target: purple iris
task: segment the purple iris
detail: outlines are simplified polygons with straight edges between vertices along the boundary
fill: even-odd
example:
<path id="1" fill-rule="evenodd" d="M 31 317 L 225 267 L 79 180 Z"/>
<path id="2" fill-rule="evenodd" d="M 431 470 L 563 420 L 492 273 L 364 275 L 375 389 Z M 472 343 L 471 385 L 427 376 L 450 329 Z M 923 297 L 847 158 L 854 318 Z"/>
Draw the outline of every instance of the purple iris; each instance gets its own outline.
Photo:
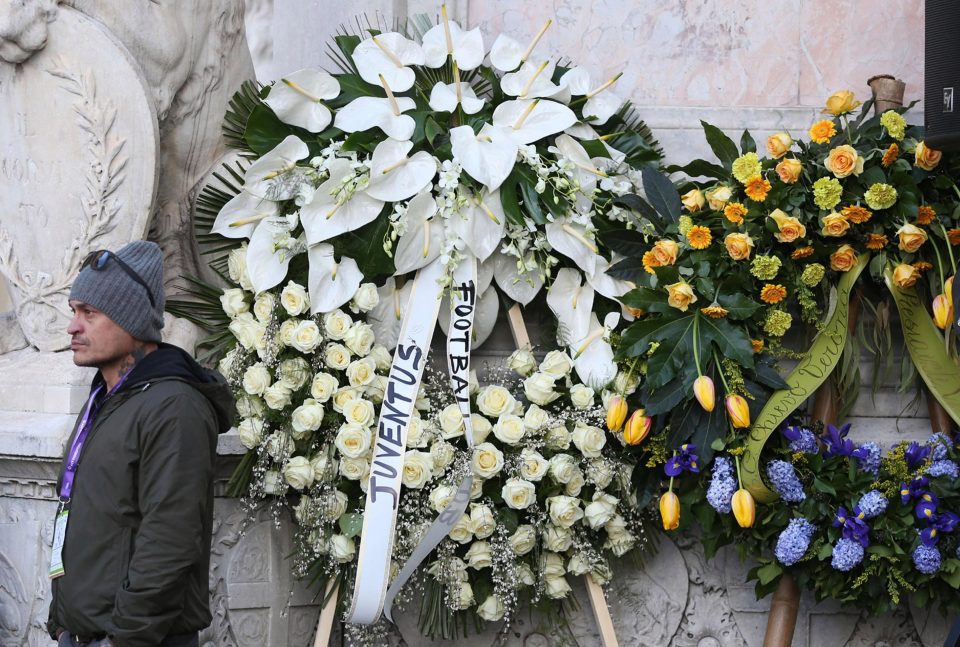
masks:
<path id="1" fill-rule="evenodd" d="M 942 514 L 933 516 L 930 520 L 930 525 L 925 529 L 920 532 L 921 543 L 928 547 L 936 546 L 940 533 L 951 533 L 960 521 L 960 517 L 951 512 L 946 512 Z"/>
<path id="2" fill-rule="evenodd" d="M 912 441 L 904 453 L 907 464 L 909 470 L 914 471 L 922 465 L 931 452 L 931 448 Z"/>
<path id="3" fill-rule="evenodd" d="M 831 525 L 842 528 L 842 537 L 849 540 L 858 542 L 864 548 L 869 547 L 869 533 L 870 529 L 865 520 L 865 514 L 856 506 L 851 513 L 847 513 L 846 509 L 840 505 L 835 519 Z"/>
<path id="4" fill-rule="evenodd" d="M 826 433 L 822 436 L 822 441 L 826 448 L 826 457 L 839 456 L 852 456 L 854 449 L 854 445 L 853 441 L 846 438 L 852 423 L 846 423 L 839 429 L 833 425 L 828 425 Z"/>
<path id="5" fill-rule="evenodd" d="M 683 444 L 680 448 L 679 452 L 674 454 L 666 463 L 664 467 L 665 474 L 670 477 L 674 477 L 678 476 L 685 471 L 699 474 L 698 457 L 695 452 L 696 448 L 696 444 Z"/>
<path id="6" fill-rule="evenodd" d="M 795 452 L 802 452 L 814 454 L 818 452 L 818 446 L 816 438 L 810 430 L 800 426 L 789 426 L 784 429 L 782 433 L 789 442 L 790 449 Z"/>
<path id="7" fill-rule="evenodd" d="M 906 505 L 914 498 L 919 498 L 925 493 L 929 480 L 926 476 L 921 476 L 913 479 L 909 485 L 902 483 L 900 491 L 902 504 Z"/>
<path id="8" fill-rule="evenodd" d="M 931 492 L 927 492 L 921 495 L 920 500 L 915 507 L 915 513 L 918 519 L 931 520 L 934 518 L 938 502 L 937 497 Z"/>

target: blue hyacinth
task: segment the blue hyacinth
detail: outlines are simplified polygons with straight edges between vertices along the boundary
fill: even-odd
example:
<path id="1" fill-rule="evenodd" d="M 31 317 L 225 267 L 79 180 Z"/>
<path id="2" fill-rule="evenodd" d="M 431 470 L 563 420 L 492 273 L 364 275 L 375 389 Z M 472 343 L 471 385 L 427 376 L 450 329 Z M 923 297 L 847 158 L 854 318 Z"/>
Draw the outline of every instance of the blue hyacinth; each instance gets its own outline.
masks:
<path id="1" fill-rule="evenodd" d="M 864 548 L 858 541 L 846 538 L 841 538 L 834 547 L 832 555 L 832 560 L 831 564 L 834 569 L 843 572 L 849 571 L 858 565 L 862 560 L 864 556 Z"/>
<path id="2" fill-rule="evenodd" d="M 858 459 L 860 469 L 875 476 L 879 473 L 881 454 L 881 448 L 876 442 L 868 442 L 861 445 L 851 454 Z"/>
<path id="3" fill-rule="evenodd" d="M 941 554 L 938 548 L 934 546 L 926 546 L 920 543 L 914 551 L 912 556 L 914 564 L 917 570 L 924 574 L 932 574 L 938 571 L 941 565 Z"/>
<path id="4" fill-rule="evenodd" d="M 939 461 L 947 458 L 949 449 L 953 446 L 953 442 L 948 435 L 938 432 L 933 434 L 927 439 L 927 444 L 933 446 L 933 455 L 932 457 L 934 461 Z"/>
<path id="5" fill-rule="evenodd" d="M 801 452 L 814 454 L 818 453 L 819 448 L 816 437 L 811 430 L 798 426 L 792 426 L 784 429 L 782 433 L 789 442 L 789 446 L 792 452 Z"/>
<path id="6" fill-rule="evenodd" d="M 780 460 L 774 460 L 769 463 L 767 467 L 767 473 L 771 482 L 784 501 L 792 503 L 799 503 L 806 499 L 802 484 L 796 475 L 793 465 L 788 462 Z"/>
<path id="7" fill-rule="evenodd" d="M 936 460 L 926 469 L 925 473 L 931 477 L 948 477 L 955 480 L 960 476 L 960 467 L 953 461 L 949 459 Z"/>
<path id="8" fill-rule="evenodd" d="M 888 501 L 878 490 L 871 490 L 862 496 L 857 506 L 864 514 L 867 519 L 871 519 L 880 515 L 886 510 Z"/>
<path id="9" fill-rule="evenodd" d="M 737 482 L 734 476 L 733 462 L 727 457 L 716 457 L 713 472 L 706 496 L 708 502 L 718 513 L 725 514 L 732 512 L 731 500 L 734 493 L 737 489 Z"/>
<path id="10" fill-rule="evenodd" d="M 779 535 L 774 553 L 777 560 L 785 566 L 793 565 L 801 559 L 809 548 L 810 541 L 816 530 L 816 526 L 804 518 L 795 518 L 790 520 L 789 524 Z"/>

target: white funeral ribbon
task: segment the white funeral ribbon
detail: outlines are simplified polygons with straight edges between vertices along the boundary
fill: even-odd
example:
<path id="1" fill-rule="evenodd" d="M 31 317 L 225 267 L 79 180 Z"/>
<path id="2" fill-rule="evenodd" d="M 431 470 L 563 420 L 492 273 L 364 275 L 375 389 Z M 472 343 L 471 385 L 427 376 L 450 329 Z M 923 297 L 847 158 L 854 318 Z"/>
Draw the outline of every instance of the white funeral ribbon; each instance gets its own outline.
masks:
<path id="1" fill-rule="evenodd" d="M 470 379 L 470 353 L 472 345 L 473 324 L 477 298 L 477 263 L 475 257 L 471 256 L 463 259 L 454 271 L 450 297 L 451 315 L 447 343 L 447 360 L 451 386 L 463 418 L 464 432 L 468 447 L 472 450 L 474 443 L 470 405 L 469 383 Z M 393 600 L 421 563 L 448 534 L 464 513 L 469 502 L 473 478 L 472 473 L 468 473 L 461 481 L 451 501 L 430 526 L 426 534 L 413 551 L 387 592 L 383 614 L 392 622 L 392 608 Z"/>
<path id="2" fill-rule="evenodd" d="M 439 282 L 444 272 L 444 266 L 438 259 L 418 271 L 409 298 L 381 407 L 364 512 L 356 578 L 350 610 L 345 621 L 349 623 L 370 624 L 378 621 L 382 612 L 388 582 L 401 485 L 408 427 L 417 397 L 438 315 L 443 290 Z"/>

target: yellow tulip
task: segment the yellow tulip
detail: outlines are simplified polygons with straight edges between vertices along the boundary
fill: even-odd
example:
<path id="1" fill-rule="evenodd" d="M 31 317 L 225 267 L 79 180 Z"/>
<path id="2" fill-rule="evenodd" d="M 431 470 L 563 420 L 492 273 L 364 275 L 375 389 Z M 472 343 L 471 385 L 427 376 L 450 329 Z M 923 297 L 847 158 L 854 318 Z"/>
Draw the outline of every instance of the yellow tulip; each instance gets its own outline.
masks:
<path id="1" fill-rule="evenodd" d="M 741 528 L 749 528 L 753 526 L 756 514 L 756 508 L 755 501 L 750 492 L 745 489 L 741 488 L 734 493 L 731 504 L 734 515 Z"/>
<path id="2" fill-rule="evenodd" d="M 947 302 L 952 305 L 953 301 L 952 292 L 952 286 L 954 279 L 953 275 L 944 281 L 944 292 L 946 296 Z"/>
<path id="3" fill-rule="evenodd" d="M 703 409 L 708 412 L 712 412 L 715 407 L 715 390 L 713 381 L 710 377 L 702 375 L 695 380 L 693 387 L 694 395 Z"/>
<path id="4" fill-rule="evenodd" d="M 750 426 L 750 414 L 748 405 L 746 401 L 742 396 L 733 394 L 726 397 L 725 403 L 728 414 L 734 427 L 739 428 L 746 428 Z"/>
<path id="5" fill-rule="evenodd" d="M 630 417 L 626 424 L 624 431 L 624 440 L 629 445 L 638 445 L 647 437 L 651 429 L 652 423 L 652 418 L 645 415 L 645 409 L 637 409 Z"/>
<path id="6" fill-rule="evenodd" d="M 941 329 L 945 329 L 952 318 L 952 312 L 951 314 L 952 305 L 944 294 L 939 294 L 934 298 L 932 306 L 933 316 L 933 320 L 936 326 Z"/>
<path id="7" fill-rule="evenodd" d="M 680 512 L 680 505 L 679 498 L 671 490 L 661 496 L 659 503 L 659 507 L 664 529 L 669 530 L 675 529 L 679 526 Z"/>
<path id="8" fill-rule="evenodd" d="M 625 399 L 619 396 L 615 396 L 610 401 L 608 407 L 606 421 L 607 427 L 611 432 L 618 431 L 623 425 L 627 416 L 628 408 Z"/>

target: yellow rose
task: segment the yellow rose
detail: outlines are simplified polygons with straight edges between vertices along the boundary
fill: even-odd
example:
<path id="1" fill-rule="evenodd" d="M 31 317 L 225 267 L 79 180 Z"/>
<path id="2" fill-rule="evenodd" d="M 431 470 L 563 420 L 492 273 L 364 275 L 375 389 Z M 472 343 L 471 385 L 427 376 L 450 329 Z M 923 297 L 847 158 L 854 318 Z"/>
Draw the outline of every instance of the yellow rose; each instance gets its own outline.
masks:
<path id="1" fill-rule="evenodd" d="M 925 231 L 911 224 L 904 224 L 897 232 L 899 241 L 898 246 L 900 250 L 910 253 L 916 252 L 927 240 L 927 235 Z"/>
<path id="2" fill-rule="evenodd" d="M 742 233 L 731 233 L 726 236 L 724 240 L 726 248 L 730 257 L 734 260 L 745 260 L 750 258 L 754 245 L 753 239 L 748 234 Z"/>
<path id="3" fill-rule="evenodd" d="M 901 263 L 895 269 L 893 273 L 893 280 L 896 285 L 901 288 L 908 288 L 913 286 L 917 282 L 921 275 L 920 271 L 912 265 Z"/>
<path id="4" fill-rule="evenodd" d="M 779 159 L 787 153 L 791 147 L 793 142 L 792 138 L 786 132 L 780 132 L 768 137 L 766 144 L 767 151 L 773 159 Z"/>
<path id="5" fill-rule="evenodd" d="M 651 251 L 659 266 L 666 266 L 673 265 L 676 261 L 679 250 L 679 246 L 677 242 L 669 239 L 666 239 L 657 241 Z"/>
<path id="6" fill-rule="evenodd" d="M 712 188 L 706 192 L 706 199 L 711 210 L 719 211 L 723 210 L 724 206 L 732 199 L 732 192 L 730 188 L 722 185 Z"/>
<path id="7" fill-rule="evenodd" d="M 833 148 L 824 161 L 824 166 L 838 178 L 842 178 L 847 177 L 852 174 L 859 175 L 863 172 L 864 164 L 864 159 L 851 145 L 844 145 Z"/>
<path id="8" fill-rule="evenodd" d="M 915 153 L 915 165 L 925 170 L 930 171 L 934 170 L 940 162 L 942 154 L 941 151 L 927 147 L 926 142 L 920 142 L 917 146 Z"/>
<path id="9" fill-rule="evenodd" d="M 696 302 L 697 298 L 693 291 L 692 287 L 687 283 L 682 281 L 667 286 L 668 296 L 668 301 L 669 305 L 682 311 L 686 311 L 691 304 Z"/>
<path id="10" fill-rule="evenodd" d="M 849 271 L 857 263 L 857 255 L 854 249 L 849 245 L 843 245 L 834 252 L 830 257 L 831 269 L 841 272 Z"/>
<path id="11" fill-rule="evenodd" d="M 779 229 L 779 233 L 775 235 L 778 241 L 786 243 L 792 242 L 799 238 L 806 236 L 806 228 L 800 221 L 793 217 L 789 216 L 780 209 L 776 209 L 768 216 L 775 221 Z"/>
<path id="12" fill-rule="evenodd" d="M 698 189 L 692 189 L 681 196 L 681 202 L 688 211 L 692 212 L 696 212 L 702 209 L 705 203 L 705 198 L 702 191 Z"/>
<path id="13" fill-rule="evenodd" d="M 850 226 L 849 222 L 846 217 L 838 213 L 834 212 L 829 214 L 822 219 L 822 225 L 821 235 L 829 237 L 841 237 L 849 230 Z"/>
<path id="14" fill-rule="evenodd" d="M 843 90 L 835 93 L 827 99 L 825 108 L 822 112 L 831 114 L 838 116 L 850 112 L 862 103 L 856 100 L 853 92 L 848 90 Z"/>
<path id="15" fill-rule="evenodd" d="M 775 170 L 782 181 L 788 184 L 792 184 L 798 181 L 802 169 L 802 165 L 800 161 L 794 158 L 788 158 L 780 161 L 775 168 Z"/>

